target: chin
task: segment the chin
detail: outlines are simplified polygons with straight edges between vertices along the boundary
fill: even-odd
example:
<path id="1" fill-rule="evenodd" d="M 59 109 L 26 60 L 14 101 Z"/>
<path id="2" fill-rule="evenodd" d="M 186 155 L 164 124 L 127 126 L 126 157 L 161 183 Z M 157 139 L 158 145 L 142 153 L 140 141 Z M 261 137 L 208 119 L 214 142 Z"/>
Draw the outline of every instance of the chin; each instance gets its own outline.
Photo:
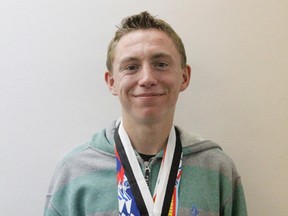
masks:
<path id="1" fill-rule="evenodd" d="M 138 117 L 139 122 L 149 124 L 153 124 L 158 123 L 162 120 L 164 119 L 164 115 L 159 113 L 159 112 L 155 113 L 145 113 L 139 116 Z"/>

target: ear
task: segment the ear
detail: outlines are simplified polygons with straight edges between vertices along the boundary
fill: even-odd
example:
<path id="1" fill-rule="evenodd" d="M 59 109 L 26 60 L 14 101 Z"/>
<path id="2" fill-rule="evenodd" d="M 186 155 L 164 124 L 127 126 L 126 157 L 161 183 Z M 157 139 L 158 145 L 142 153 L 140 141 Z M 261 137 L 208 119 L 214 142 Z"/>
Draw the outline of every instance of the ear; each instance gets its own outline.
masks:
<path id="1" fill-rule="evenodd" d="M 106 71 L 108 72 L 105 72 L 105 80 L 108 87 L 111 93 L 116 96 L 117 94 L 116 88 L 114 84 L 115 84 L 115 81 L 113 75 L 110 71 Z"/>
<path id="2" fill-rule="evenodd" d="M 183 68 L 183 72 L 182 77 L 183 79 L 181 85 L 180 91 L 183 91 L 189 86 L 191 74 L 191 67 L 188 65 L 187 64 L 185 68 Z"/>

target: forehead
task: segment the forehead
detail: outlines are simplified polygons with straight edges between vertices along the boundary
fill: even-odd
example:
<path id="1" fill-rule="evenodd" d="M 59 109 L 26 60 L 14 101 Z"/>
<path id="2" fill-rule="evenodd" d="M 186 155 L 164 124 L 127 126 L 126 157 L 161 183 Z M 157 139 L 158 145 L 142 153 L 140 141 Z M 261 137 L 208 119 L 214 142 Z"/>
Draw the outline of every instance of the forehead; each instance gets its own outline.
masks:
<path id="1" fill-rule="evenodd" d="M 170 37 L 164 32 L 156 29 L 148 29 L 146 30 L 136 30 L 128 33 L 121 38 L 115 48 L 114 60 L 118 60 L 136 55 L 154 55 L 158 53 L 165 53 L 168 55 L 170 55 L 180 59 L 180 55 L 178 52 L 174 43 Z"/>

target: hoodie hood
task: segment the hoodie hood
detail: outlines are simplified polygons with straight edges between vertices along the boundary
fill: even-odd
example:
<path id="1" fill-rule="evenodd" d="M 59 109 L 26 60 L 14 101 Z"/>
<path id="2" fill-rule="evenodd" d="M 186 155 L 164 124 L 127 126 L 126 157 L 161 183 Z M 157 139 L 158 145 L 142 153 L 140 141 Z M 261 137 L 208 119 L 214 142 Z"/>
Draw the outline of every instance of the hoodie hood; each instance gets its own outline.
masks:
<path id="1" fill-rule="evenodd" d="M 217 148 L 221 150 L 222 150 L 220 146 L 214 142 L 210 140 L 204 140 L 201 136 L 197 135 L 192 135 L 186 131 L 181 128 L 177 126 L 176 126 L 180 133 L 181 142 L 182 144 L 183 154 L 185 155 L 197 153 L 211 149 Z"/>
<path id="2" fill-rule="evenodd" d="M 176 126 L 180 133 L 180 136 L 182 145 L 183 155 L 186 155 L 198 153 L 204 151 L 211 149 L 217 148 L 221 150 L 220 146 L 214 142 L 209 140 L 204 140 L 198 135 L 192 135 L 184 130 L 180 127 Z M 114 155 L 115 157 L 114 148 L 115 143 L 114 138 L 114 134 L 118 125 L 119 121 L 115 121 L 110 124 L 110 125 L 100 132 L 95 134 L 92 139 L 90 143 L 91 146 L 103 152 Z M 160 152 L 159 156 L 163 155 Z M 101 139 L 101 142 L 99 142 L 99 139 Z"/>

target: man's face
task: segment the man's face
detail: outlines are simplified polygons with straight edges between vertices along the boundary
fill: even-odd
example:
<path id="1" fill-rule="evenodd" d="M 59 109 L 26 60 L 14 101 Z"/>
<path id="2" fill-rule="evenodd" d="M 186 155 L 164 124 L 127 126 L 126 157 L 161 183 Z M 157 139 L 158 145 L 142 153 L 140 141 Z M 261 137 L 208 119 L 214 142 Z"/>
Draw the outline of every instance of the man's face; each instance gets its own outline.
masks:
<path id="1" fill-rule="evenodd" d="M 164 117 L 168 120 L 173 120 L 174 112 L 179 92 L 185 90 L 189 84 L 190 76 L 190 67 L 181 68 L 181 58 L 173 42 L 164 32 L 153 29 L 147 30 L 137 30 L 124 35 L 117 44 L 115 51 L 113 66 L 113 71 L 105 73 L 105 79 L 109 88 L 113 95 L 118 95 L 122 108 L 122 115 L 123 119 L 127 118 L 139 122 L 161 121 Z"/>

